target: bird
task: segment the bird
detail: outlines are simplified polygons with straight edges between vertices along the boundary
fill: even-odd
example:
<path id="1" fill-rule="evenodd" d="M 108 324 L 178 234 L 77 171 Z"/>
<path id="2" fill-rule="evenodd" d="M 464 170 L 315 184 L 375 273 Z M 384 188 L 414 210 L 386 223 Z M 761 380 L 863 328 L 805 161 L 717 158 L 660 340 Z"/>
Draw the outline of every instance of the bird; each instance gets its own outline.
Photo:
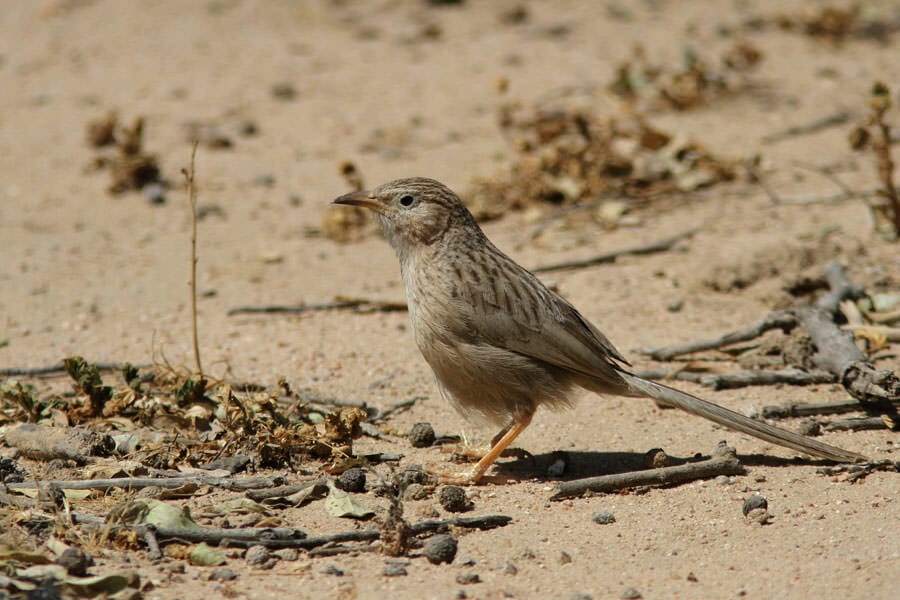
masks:
<path id="1" fill-rule="evenodd" d="M 503 253 L 487 237 L 461 199 L 447 186 L 431 178 L 415 177 L 394 180 L 374 188 L 345 194 L 333 200 L 334 204 L 362 207 L 373 211 L 385 237 L 399 259 L 411 326 L 418 348 L 432 370 L 440 393 L 466 418 L 501 427 L 488 452 L 468 471 L 446 479 L 475 485 L 507 447 L 527 428 L 539 406 L 554 409 L 572 407 L 578 387 L 602 395 L 649 397 L 730 428 L 782 446 L 836 462 L 853 462 L 865 459 L 861 455 L 761 422 L 677 389 L 634 375 L 630 364 L 604 334 L 567 301 L 544 285 L 537 277 Z"/>

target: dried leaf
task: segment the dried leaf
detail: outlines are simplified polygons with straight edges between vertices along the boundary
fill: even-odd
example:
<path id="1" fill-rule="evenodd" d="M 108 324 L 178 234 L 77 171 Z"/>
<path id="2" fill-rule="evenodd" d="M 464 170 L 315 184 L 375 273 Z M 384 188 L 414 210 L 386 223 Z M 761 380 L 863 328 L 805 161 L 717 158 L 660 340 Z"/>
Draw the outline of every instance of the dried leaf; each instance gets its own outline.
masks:
<path id="1" fill-rule="evenodd" d="M 329 494 L 325 501 L 325 509 L 331 516 L 338 517 L 344 517 L 362 519 L 372 516 L 376 513 L 357 501 L 352 495 L 337 488 L 333 484 L 329 482 Z"/>
<path id="2" fill-rule="evenodd" d="M 205 542 L 201 542 L 192 548 L 188 556 L 191 563 L 200 566 L 217 566 L 226 563 L 226 557 L 222 553 L 206 544 Z"/>

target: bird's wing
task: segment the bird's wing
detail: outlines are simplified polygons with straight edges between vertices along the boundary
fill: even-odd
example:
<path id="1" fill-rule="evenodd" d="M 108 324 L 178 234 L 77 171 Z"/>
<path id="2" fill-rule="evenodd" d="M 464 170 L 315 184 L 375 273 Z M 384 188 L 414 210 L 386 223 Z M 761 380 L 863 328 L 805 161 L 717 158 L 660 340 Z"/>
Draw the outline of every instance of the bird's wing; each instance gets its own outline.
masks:
<path id="1" fill-rule="evenodd" d="M 629 364 L 606 337 L 583 317 L 572 305 L 546 287 L 533 275 L 501 254 L 496 260 L 501 261 L 499 271 L 486 286 L 484 281 L 474 286 L 470 280 L 463 288 L 460 300 L 470 305 L 473 311 L 470 326 L 476 336 L 493 345 L 519 353 L 559 367 L 593 377 L 611 378 L 616 370 L 615 363 Z"/>

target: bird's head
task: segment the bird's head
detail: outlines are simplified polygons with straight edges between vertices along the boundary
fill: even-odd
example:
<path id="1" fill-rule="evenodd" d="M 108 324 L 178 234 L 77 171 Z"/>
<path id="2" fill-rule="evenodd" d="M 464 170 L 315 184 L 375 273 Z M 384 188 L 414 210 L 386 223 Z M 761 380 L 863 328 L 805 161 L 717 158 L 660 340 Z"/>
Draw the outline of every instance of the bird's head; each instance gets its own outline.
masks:
<path id="1" fill-rule="evenodd" d="M 371 190 L 354 192 L 339 197 L 332 203 L 364 207 L 374 211 L 387 239 L 401 257 L 417 246 L 431 245 L 443 238 L 455 226 L 474 225 L 477 231 L 474 219 L 462 202 L 448 187 L 435 180 L 424 178 L 407 178 L 386 183 Z"/>

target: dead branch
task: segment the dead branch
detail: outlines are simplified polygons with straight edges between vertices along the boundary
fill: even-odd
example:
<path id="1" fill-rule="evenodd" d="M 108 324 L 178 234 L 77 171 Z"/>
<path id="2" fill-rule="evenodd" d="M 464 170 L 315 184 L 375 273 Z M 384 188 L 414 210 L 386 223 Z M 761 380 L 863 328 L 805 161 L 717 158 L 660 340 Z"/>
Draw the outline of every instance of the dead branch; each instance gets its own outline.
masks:
<path id="1" fill-rule="evenodd" d="M 369 419 L 370 422 L 375 423 L 384 420 L 395 412 L 406 410 L 412 407 L 417 401 L 426 399 L 424 396 L 416 396 L 394 404 L 388 407 Z"/>
<path id="2" fill-rule="evenodd" d="M 678 242 L 694 235 L 700 228 L 693 228 L 656 242 L 624 249 L 607 253 L 584 259 L 561 262 L 532 269 L 533 273 L 551 272 L 552 271 L 577 269 L 600 264 L 613 262 L 623 256 L 648 254 L 668 251 Z"/>
<path id="3" fill-rule="evenodd" d="M 885 370 L 878 371 L 869 363 L 865 356 L 854 344 L 852 335 L 840 330 L 824 310 L 812 307 L 799 307 L 794 310 L 800 324 L 809 335 L 816 347 L 816 352 L 812 359 L 816 366 L 834 374 L 847 391 L 861 402 L 869 402 L 877 400 L 893 400 L 900 397 L 900 380 L 891 371 Z"/>
<path id="4" fill-rule="evenodd" d="M 851 332 L 862 331 L 866 331 L 885 336 L 885 340 L 891 342 L 900 342 L 900 328 L 895 327 L 859 324 L 861 325 L 847 325 L 841 326 L 842 330 Z"/>
<path id="5" fill-rule="evenodd" d="M 825 403 L 789 403 L 781 405 L 768 405 L 761 408 L 760 414 L 763 419 L 797 417 L 854 412 L 864 409 L 881 409 L 889 411 L 900 408 L 900 400 L 892 403 L 881 403 L 875 402 L 862 407 L 855 398 L 842 401 Z"/>
<path id="6" fill-rule="evenodd" d="M 759 385 L 772 385 L 783 384 L 803 386 L 825 383 L 833 383 L 836 379 L 833 374 L 820 371 L 810 372 L 795 368 L 787 368 L 779 370 L 745 370 L 728 373 L 714 374 L 705 374 L 700 377 L 700 383 L 705 386 L 717 390 L 738 388 Z"/>
<path id="7" fill-rule="evenodd" d="M 39 485 L 51 486 L 62 489 L 97 490 L 108 490 L 113 488 L 132 489 L 141 489 L 149 487 L 178 488 L 187 485 L 210 486 L 230 490 L 247 490 L 263 488 L 270 488 L 281 483 L 282 477 L 274 477 L 258 476 L 241 478 L 198 475 L 159 478 L 129 477 L 106 479 L 80 480 L 52 480 L 39 482 L 31 481 L 11 483 L 6 484 L 9 489 L 37 489 Z"/>
<path id="8" fill-rule="evenodd" d="M 115 443 L 109 435 L 79 428 L 52 427 L 29 423 L 22 423 L 8 429 L 3 436 L 2 440 L 6 445 L 16 448 L 25 456 L 39 460 L 50 460 L 59 459 L 72 460 L 79 464 L 83 464 L 92 456 L 109 456 L 115 447 Z"/>
<path id="9" fill-rule="evenodd" d="M 193 348 L 198 377 L 203 378 L 203 372 L 200 355 L 198 333 L 196 275 L 198 259 L 197 254 L 197 196 L 195 184 L 195 158 L 199 142 L 194 139 L 188 169 L 182 169 L 182 173 L 185 178 L 187 188 L 189 205 L 191 212 L 191 253 L 190 286 L 192 337 Z"/>
<path id="10" fill-rule="evenodd" d="M 587 492 L 607 493 L 627 488 L 649 485 L 658 485 L 673 484 L 722 475 L 734 475 L 743 473 L 744 469 L 736 455 L 734 448 L 721 443 L 714 451 L 711 458 L 702 461 L 673 466 L 593 477 L 558 483 L 556 492 L 549 499 L 558 500 L 579 496 Z"/>
<path id="11" fill-rule="evenodd" d="M 808 123 L 789 127 L 781 131 L 766 135 L 762 139 L 763 144 L 769 144 L 793 137 L 815 133 L 828 128 L 846 123 L 854 116 L 848 111 L 838 111 L 836 113 L 816 119 Z"/>
<path id="12" fill-rule="evenodd" d="M 702 378 L 706 374 L 688 370 L 680 367 L 666 369 L 646 369 L 635 371 L 634 374 L 644 379 L 661 380 L 671 380 L 686 381 L 694 383 L 700 383 Z"/>
<path id="13" fill-rule="evenodd" d="M 707 350 L 718 349 L 736 343 L 748 341 L 760 336 L 764 332 L 774 329 L 780 329 L 785 332 L 789 332 L 796 324 L 796 319 L 791 311 L 773 311 L 750 326 L 727 333 L 711 339 L 652 349 L 645 349 L 640 352 L 656 360 L 667 361 L 679 356 Z"/>
<path id="14" fill-rule="evenodd" d="M 899 422 L 895 415 L 886 415 L 870 417 L 854 417 L 836 420 L 822 424 L 822 428 L 826 431 L 848 431 L 881 430 L 883 429 L 896 430 Z"/>
<path id="15" fill-rule="evenodd" d="M 245 495 L 249 498 L 255 501 L 260 501 L 268 499 L 289 496 L 314 486 L 325 486 L 325 478 L 320 478 L 313 481 L 304 482 L 261 489 L 255 489 L 247 492 Z"/>
<path id="16" fill-rule="evenodd" d="M 53 365 L 42 367 L 14 368 L 4 368 L 0 369 L 0 376 L 9 377 L 30 377 L 53 376 L 67 375 L 64 364 L 61 362 Z M 133 363 L 123 362 L 95 362 L 97 363 L 90 363 L 100 371 L 121 371 L 122 366 Z M 137 368 L 146 368 L 153 365 L 140 365 L 136 364 L 132 364 Z"/>
<path id="17" fill-rule="evenodd" d="M 400 312 L 408 310 L 406 302 L 383 301 L 347 298 L 325 303 L 289 306 L 285 305 L 241 306 L 230 308 L 227 313 L 228 316 L 239 314 L 298 314 L 307 312 L 348 309 L 361 314 L 375 312 Z"/>
<path id="18" fill-rule="evenodd" d="M 182 528 L 162 528 L 145 525 L 110 525 L 102 518 L 72 513 L 73 522 L 84 525 L 91 529 L 108 529 L 112 531 L 135 531 L 141 534 L 149 528 L 154 528 L 156 539 L 161 543 L 173 541 L 204 542 L 211 544 L 244 547 L 260 545 L 275 549 L 286 548 L 311 549 L 328 544 L 373 541 L 379 539 L 381 533 L 380 529 L 351 530 L 325 536 L 309 537 L 302 530 L 290 528 L 237 528 L 233 529 L 213 528 L 186 529 Z M 424 521 L 410 526 L 413 535 L 445 530 L 451 527 L 486 530 L 504 526 L 511 521 L 512 517 L 501 515 L 486 515 L 478 517 L 458 517 L 433 521 Z"/>

